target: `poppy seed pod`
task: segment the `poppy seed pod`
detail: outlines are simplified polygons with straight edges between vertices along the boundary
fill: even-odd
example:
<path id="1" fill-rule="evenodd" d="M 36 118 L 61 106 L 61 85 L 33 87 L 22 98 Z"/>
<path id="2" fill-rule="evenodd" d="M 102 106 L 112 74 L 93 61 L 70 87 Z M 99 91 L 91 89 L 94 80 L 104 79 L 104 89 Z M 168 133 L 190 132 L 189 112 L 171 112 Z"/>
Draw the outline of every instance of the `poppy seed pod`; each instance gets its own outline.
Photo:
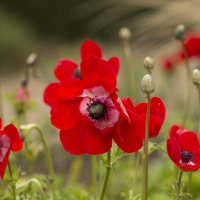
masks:
<path id="1" fill-rule="evenodd" d="M 145 69 L 150 73 L 151 73 L 154 67 L 154 62 L 153 58 L 149 57 L 146 57 L 143 62 Z"/>
<path id="2" fill-rule="evenodd" d="M 26 60 L 26 64 L 29 65 L 34 65 L 36 63 L 37 55 L 36 53 L 31 53 L 33 54 L 30 54 Z"/>
<path id="3" fill-rule="evenodd" d="M 198 69 L 194 69 L 192 73 L 192 80 L 193 84 L 197 86 L 197 87 L 200 86 L 200 71 Z"/>
<path id="4" fill-rule="evenodd" d="M 141 82 L 141 88 L 142 92 L 148 94 L 153 93 L 155 89 L 155 85 L 150 75 L 148 74 L 146 74 L 143 78 Z"/>
<path id="5" fill-rule="evenodd" d="M 130 29 L 129 29 L 126 27 L 122 27 L 119 31 L 119 37 L 122 39 L 126 40 L 130 39 L 132 34 L 131 33 Z"/>
<path id="6" fill-rule="evenodd" d="M 186 35 L 186 27 L 183 25 L 181 24 L 177 26 L 175 30 L 174 34 L 176 38 L 177 39 L 181 41 L 183 41 L 185 39 Z"/>

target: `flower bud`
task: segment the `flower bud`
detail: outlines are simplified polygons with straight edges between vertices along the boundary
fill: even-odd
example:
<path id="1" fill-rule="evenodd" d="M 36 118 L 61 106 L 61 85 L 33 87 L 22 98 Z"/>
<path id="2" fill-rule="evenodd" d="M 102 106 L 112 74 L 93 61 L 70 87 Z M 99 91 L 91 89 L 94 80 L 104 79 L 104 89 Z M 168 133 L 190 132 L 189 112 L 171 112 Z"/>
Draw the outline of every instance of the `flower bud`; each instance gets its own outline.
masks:
<path id="1" fill-rule="evenodd" d="M 131 33 L 130 29 L 129 29 L 125 27 L 124 27 L 120 29 L 119 32 L 119 37 L 124 40 L 126 40 L 130 39 L 132 34 Z"/>
<path id="2" fill-rule="evenodd" d="M 26 60 L 26 64 L 29 65 L 34 65 L 36 63 L 37 55 L 36 53 L 31 53 L 33 54 L 30 54 Z"/>
<path id="3" fill-rule="evenodd" d="M 194 85 L 199 86 L 200 86 L 200 71 L 198 69 L 194 69 L 192 73 L 192 81 Z"/>
<path id="4" fill-rule="evenodd" d="M 146 57 L 143 62 L 145 69 L 150 73 L 151 73 L 154 67 L 154 62 L 153 58 L 149 57 Z"/>
<path id="5" fill-rule="evenodd" d="M 141 82 L 141 88 L 142 92 L 148 94 L 153 93 L 155 89 L 155 85 L 150 75 L 148 74 L 146 74 L 143 78 Z"/>
<path id="6" fill-rule="evenodd" d="M 181 24 L 177 26 L 175 30 L 174 34 L 176 38 L 177 39 L 181 41 L 183 41 L 185 39 L 186 35 L 186 27 L 183 25 Z"/>

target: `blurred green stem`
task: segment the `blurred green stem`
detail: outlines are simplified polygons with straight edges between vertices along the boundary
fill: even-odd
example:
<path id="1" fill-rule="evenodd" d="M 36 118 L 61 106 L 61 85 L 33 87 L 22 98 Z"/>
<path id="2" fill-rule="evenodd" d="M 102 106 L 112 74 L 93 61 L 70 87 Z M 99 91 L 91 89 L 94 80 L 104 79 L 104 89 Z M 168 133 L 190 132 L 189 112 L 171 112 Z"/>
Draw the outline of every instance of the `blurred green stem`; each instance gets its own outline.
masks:
<path id="1" fill-rule="evenodd" d="M 47 162 L 47 165 L 49 169 L 49 172 L 53 181 L 51 181 L 51 186 L 53 195 L 53 199 L 56 200 L 55 185 L 55 178 L 53 166 L 51 158 L 46 142 L 43 134 L 40 128 L 35 124 L 31 127 L 34 128 L 38 131 L 38 132 L 41 138 L 44 148 L 46 158 Z"/>
<path id="2" fill-rule="evenodd" d="M 187 193 L 190 193 L 191 185 L 192 177 L 193 173 L 191 172 L 189 172 L 189 177 L 187 189 Z"/>
<path id="3" fill-rule="evenodd" d="M 150 110 L 150 94 L 147 94 L 147 111 L 145 127 L 145 132 L 144 149 L 144 154 L 142 159 L 143 161 L 143 167 L 142 165 L 143 170 L 142 185 L 142 200 L 147 200 L 148 198 L 148 138 L 149 126 Z"/>
<path id="4" fill-rule="evenodd" d="M 124 50 L 127 62 L 128 70 L 128 74 L 130 82 L 130 85 L 131 97 L 135 99 L 136 98 L 135 93 L 135 85 L 134 72 L 132 60 L 131 50 L 130 45 L 130 41 L 128 40 L 124 40 Z"/>
<path id="5" fill-rule="evenodd" d="M 92 184 L 94 192 L 94 195 L 97 196 L 97 178 L 96 180 L 97 172 L 97 161 L 96 156 L 93 155 L 92 158 Z"/>
<path id="6" fill-rule="evenodd" d="M 10 162 L 8 162 L 8 167 L 11 180 L 11 182 L 9 183 L 12 189 L 13 200 L 16 200 L 16 188 L 15 181 L 13 179 L 12 172 L 10 164 Z"/>
<path id="7" fill-rule="evenodd" d="M 105 195 L 106 190 L 109 177 L 111 169 L 111 151 L 110 149 L 107 153 L 107 161 L 108 163 L 106 167 L 106 174 L 103 185 L 101 193 L 99 200 L 103 200 Z"/>
<path id="8" fill-rule="evenodd" d="M 198 133 L 198 137 L 200 140 L 200 87 L 198 85 L 197 89 L 198 87 L 198 91 L 199 101 L 199 120 Z"/>
<path id="9" fill-rule="evenodd" d="M 181 41 L 181 44 L 184 52 L 185 58 L 185 62 L 187 77 L 187 100 L 183 116 L 182 121 L 182 122 L 181 126 L 183 127 L 185 126 L 185 122 L 188 114 L 191 100 L 191 87 L 190 72 L 189 63 L 187 51 L 184 44 L 184 41 Z"/>
<path id="10" fill-rule="evenodd" d="M 135 170 L 134 179 L 132 193 L 132 199 L 134 199 L 134 195 L 136 184 L 137 177 L 138 173 L 138 169 L 140 161 L 140 155 L 138 151 L 137 154 L 136 161 Z"/>
<path id="11" fill-rule="evenodd" d="M 45 194 L 43 190 L 42 186 L 38 180 L 34 178 L 29 179 L 26 183 L 25 183 L 21 185 L 20 185 L 16 187 L 19 188 L 31 185 L 32 183 L 36 183 L 35 184 L 38 188 L 40 192 L 41 196 L 41 200 L 46 200 Z"/>
<path id="12" fill-rule="evenodd" d="M 183 172 L 181 169 L 178 182 L 177 194 L 177 198 L 175 199 L 179 200 L 180 189 L 182 176 Z"/>

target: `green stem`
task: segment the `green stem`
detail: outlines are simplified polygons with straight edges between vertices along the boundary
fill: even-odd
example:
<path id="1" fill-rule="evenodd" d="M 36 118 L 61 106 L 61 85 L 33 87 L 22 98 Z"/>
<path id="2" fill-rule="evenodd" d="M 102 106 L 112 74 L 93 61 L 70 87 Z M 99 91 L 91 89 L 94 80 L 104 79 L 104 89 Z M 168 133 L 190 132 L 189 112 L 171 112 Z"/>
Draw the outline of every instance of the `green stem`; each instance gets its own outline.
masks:
<path id="1" fill-rule="evenodd" d="M 107 153 L 107 158 L 108 164 L 106 168 L 106 174 L 103 185 L 101 193 L 99 200 L 103 200 L 105 195 L 106 190 L 109 177 L 111 169 L 111 151 L 110 149 Z"/>
<path id="2" fill-rule="evenodd" d="M 187 193 L 190 193 L 191 186 L 192 176 L 193 173 L 191 172 L 189 172 L 189 177 L 187 189 Z"/>
<path id="3" fill-rule="evenodd" d="M 135 86 L 134 71 L 133 67 L 132 58 L 130 44 L 129 40 L 124 40 L 124 50 L 127 61 L 128 71 L 129 78 L 130 82 L 130 87 L 131 95 L 134 99 L 136 95 L 135 94 Z"/>
<path id="4" fill-rule="evenodd" d="M 132 200 L 134 198 L 134 194 L 135 190 L 137 177 L 138 173 L 139 164 L 140 162 L 140 155 L 138 151 L 137 155 L 135 169 L 134 179 L 132 193 Z"/>
<path id="5" fill-rule="evenodd" d="M 147 111 L 146 119 L 145 130 L 145 134 L 144 147 L 143 164 L 143 179 L 142 177 L 143 182 L 142 187 L 143 187 L 142 192 L 142 200 L 147 200 L 148 198 L 148 139 L 149 125 L 150 109 L 150 94 L 147 94 L 147 106 L 148 104 Z"/>
<path id="6" fill-rule="evenodd" d="M 189 110 L 191 99 L 191 86 L 190 81 L 191 83 L 190 76 L 190 72 L 189 63 L 187 51 L 186 49 L 183 41 L 181 41 L 181 44 L 184 52 L 185 58 L 186 69 L 187 77 L 187 100 L 186 105 L 183 116 L 182 121 L 182 122 L 181 126 L 184 127 L 185 123 Z"/>
<path id="7" fill-rule="evenodd" d="M 33 184 L 31 183 L 35 183 L 35 184 L 38 188 L 40 192 L 41 196 L 41 200 L 46 200 L 45 194 L 43 190 L 42 186 L 38 180 L 34 178 L 29 179 L 26 183 L 16 186 L 18 187 L 16 188 L 20 188 Z"/>
<path id="8" fill-rule="evenodd" d="M 53 180 L 52 182 L 51 180 L 51 186 L 53 195 L 53 199 L 56 200 L 55 185 L 55 183 L 54 178 L 55 178 L 53 166 L 51 158 L 46 142 L 43 134 L 40 128 L 35 124 L 34 125 L 33 123 L 32 128 L 35 128 L 38 132 L 40 135 L 44 148 L 46 159 L 47 161 L 47 165 L 49 169 L 49 172 Z"/>
<path id="9" fill-rule="evenodd" d="M 92 156 L 92 184 L 94 192 L 94 195 L 97 196 L 97 182 L 96 178 L 97 172 L 97 161 L 96 156 Z"/>
<path id="10" fill-rule="evenodd" d="M 198 137 L 200 140 L 200 87 L 198 85 L 198 89 L 199 103 L 199 120 L 198 133 Z"/>
<path id="11" fill-rule="evenodd" d="M 181 169 L 178 182 L 177 196 L 177 200 L 179 200 L 180 189 L 182 176 L 183 172 Z"/>
<path id="12" fill-rule="evenodd" d="M 8 162 L 8 166 L 9 172 L 11 178 L 11 182 L 9 183 L 12 189 L 13 200 L 16 200 L 16 186 L 14 181 L 13 180 L 12 172 L 10 164 L 10 162 Z"/>

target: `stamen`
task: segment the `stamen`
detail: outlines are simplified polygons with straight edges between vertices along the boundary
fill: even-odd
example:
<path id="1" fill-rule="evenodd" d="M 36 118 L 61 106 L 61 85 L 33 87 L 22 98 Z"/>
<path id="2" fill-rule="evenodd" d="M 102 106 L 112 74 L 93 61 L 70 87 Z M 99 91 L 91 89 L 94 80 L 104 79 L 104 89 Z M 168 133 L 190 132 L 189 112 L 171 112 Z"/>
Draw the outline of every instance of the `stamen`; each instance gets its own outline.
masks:
<path id="1" fill-rule="evenodd" d="M 194 154 L 191 152 L 183 150 L 181 150 L 181 159 L 183 163 L 189 163 L 189 162 L 194 160 L 195 158 L 194 159 Z"/>

